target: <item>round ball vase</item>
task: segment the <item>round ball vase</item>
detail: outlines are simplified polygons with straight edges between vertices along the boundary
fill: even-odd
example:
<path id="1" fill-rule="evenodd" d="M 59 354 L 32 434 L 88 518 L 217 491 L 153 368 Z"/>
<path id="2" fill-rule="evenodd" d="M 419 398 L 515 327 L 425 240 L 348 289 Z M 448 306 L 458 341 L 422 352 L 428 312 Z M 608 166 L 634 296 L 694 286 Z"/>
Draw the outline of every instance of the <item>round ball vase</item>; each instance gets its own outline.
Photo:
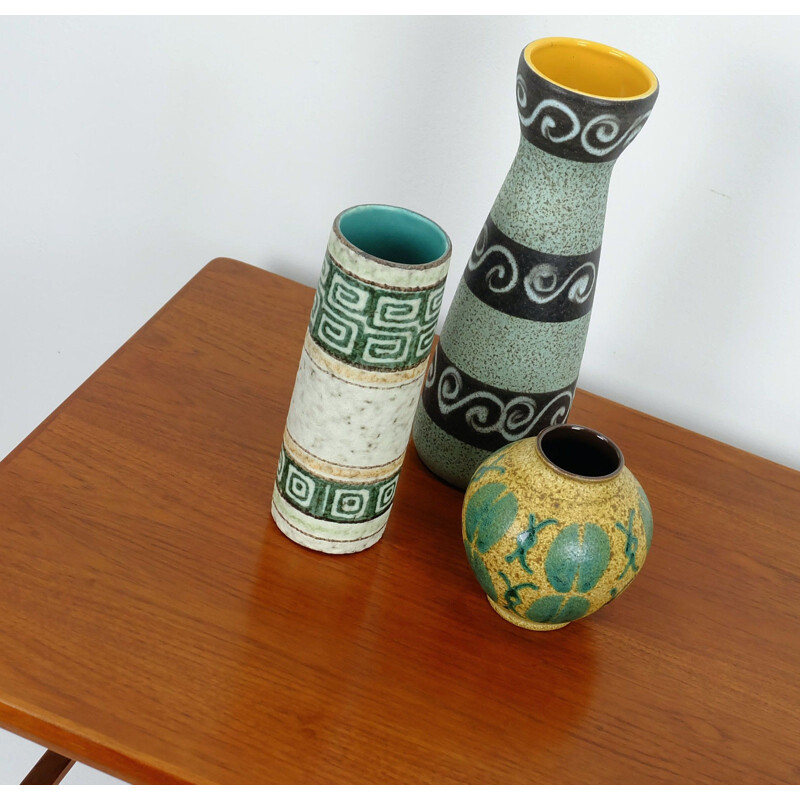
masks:
<path id="1" fill-rule="evenodd" d="M 573 424 L 548 427 L 537 436 L 509 444 L 481 463 L 468 486 L 463 507 L 462 529 L 467 558 L 493 609 L 509 622 L 534 631 L 553 630 L 597 611 L 624 591 L 643 566 L 654 534 L 652 513 L 646 494 L 633 474 L 624 465 L 622 453 L 612 441 L 594 430 Z"/>
<path id="2" fill-rule="evenodd" d="M 414 423 L 413 438 L 420 458 L 437 476 L 463 490 L 479 463 L 498 448 L 567 419 L 580 369 L 595 292 L 610 177 L 617 158 L 644 126 L 658 95 L 658 80 L 649 68 L 631 56 L 599 43 L 557 37 L 534 41 L 523 49 L 518 66 L 516 93 L 521 136 L 517 154 L 476 243 L 450 307 L 429 367 Z"/>

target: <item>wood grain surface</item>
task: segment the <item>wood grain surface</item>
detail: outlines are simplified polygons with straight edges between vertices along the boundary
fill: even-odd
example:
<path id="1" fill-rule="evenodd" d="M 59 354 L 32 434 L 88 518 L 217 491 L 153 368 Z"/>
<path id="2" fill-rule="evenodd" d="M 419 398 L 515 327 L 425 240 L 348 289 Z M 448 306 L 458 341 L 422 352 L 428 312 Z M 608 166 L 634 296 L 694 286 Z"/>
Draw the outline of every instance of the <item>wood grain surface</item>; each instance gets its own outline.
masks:
<path id="1" fill-rule="evenodd" d="M 653 547 L 641 574 L 624 596 L 594 616 L 552 633 L 532 633 L 513 627 L 494 614 L 467 566 L 460 535 L 461 493 L 436 481 L 410 447 L 388 528 L 381 543 L 359 555 L 329 556 L 302 549 L 278 533 L 268 509 L 280 441 L 313 295 L 312 289 L 235 261 L 214 260 L 0 464 L 0 725 L 131 782 L 281 782 L 798 782 L 800 629 L 800 474 L 587 393 L 579 393 L 570 420 L 597 428 L 615 439 L 650 496 L 655 520 Z"/>

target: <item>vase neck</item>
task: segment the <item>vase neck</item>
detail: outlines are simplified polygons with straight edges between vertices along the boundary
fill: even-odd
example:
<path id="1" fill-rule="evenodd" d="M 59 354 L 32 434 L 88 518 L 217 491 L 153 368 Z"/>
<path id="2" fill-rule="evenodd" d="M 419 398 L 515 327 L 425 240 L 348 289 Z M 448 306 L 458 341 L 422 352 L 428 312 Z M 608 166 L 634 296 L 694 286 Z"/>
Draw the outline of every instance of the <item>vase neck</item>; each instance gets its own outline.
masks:
<path id="1" fill-rule="evenodd" d="M 531 42 L 520 55 L 516 86 L 517 104 L 522 136 L 543 151 L 568 160 L 582 162 L 614 161 L 642 129 L 649 116 L 658 94 L 658 83 L 651 71 L 635 59 L 611 48 L 582 40 L 554 38 Z"/>
<path id="2" fill-rule="evenodd" d="M 601 246 L 608 190 L 614 162 L 576 162 L 553 156 L 522 137 L 517 153 L 491 210 L 491 218 L 503 234 L 529 249 L 545 254 L 589 255 Z"/>

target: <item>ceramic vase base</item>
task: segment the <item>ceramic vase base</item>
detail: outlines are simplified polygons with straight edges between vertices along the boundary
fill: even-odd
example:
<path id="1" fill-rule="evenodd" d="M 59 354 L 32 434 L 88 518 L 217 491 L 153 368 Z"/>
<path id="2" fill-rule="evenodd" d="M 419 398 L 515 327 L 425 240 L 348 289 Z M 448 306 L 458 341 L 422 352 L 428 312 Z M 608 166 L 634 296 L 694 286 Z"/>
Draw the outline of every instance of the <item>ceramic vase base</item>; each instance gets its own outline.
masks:
<path id="1" fill-rule="evenodd" d="M 431 419 L 421 401 L 417 406 L 412 436 L 416 451 L 423 464 L 437 477 L 449 485 L 463 492 L 478 465 L 491 455 L 491 451 L 486 451 L 460 441 L 446 432 Z"/>
<path id="2" fill-rule="evenodd" d="M 562 628 L 569 624 L 569 622 L 555 624 L 541 623 L 524 619 L 507 609 L 503 607 L 487 596 L 487 599 L 494 611 L 510 623 L 528 630 L 537 631 L 550 631 Z"/>
<path id="3" fill-rule="evenodd" d="M 385 525 L 373 534 L 352 541 L 327 539 L 302 530 L 287 520 L 280 512 L 273 499 L 271 506 L 271 511 L 273 519 L 280 530 L 285 536 L 297 544 L 312 550 L 329 554 L 348 554 L 360 552 L 372 546 L 380 540 L 385 529 Z"/>

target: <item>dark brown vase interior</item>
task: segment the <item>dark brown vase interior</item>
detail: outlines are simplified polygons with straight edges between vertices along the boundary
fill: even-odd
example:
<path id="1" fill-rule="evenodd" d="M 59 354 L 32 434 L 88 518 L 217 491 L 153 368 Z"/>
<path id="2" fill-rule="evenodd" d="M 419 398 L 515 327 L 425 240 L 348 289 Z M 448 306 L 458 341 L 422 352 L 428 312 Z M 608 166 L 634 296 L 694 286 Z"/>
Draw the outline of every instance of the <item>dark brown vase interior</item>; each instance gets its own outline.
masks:
<path id="1" fill-rule="evenodd" d="M 598 432 L 582 426 L 561 425 L 549 428 L 542 432 L 537 439 L 539 450 L 545 459 L 560 472 L 582 479 L 596 480 L 611 478 L 620 472 L 623 466 L 623 456 L 616 444 Z"/>

